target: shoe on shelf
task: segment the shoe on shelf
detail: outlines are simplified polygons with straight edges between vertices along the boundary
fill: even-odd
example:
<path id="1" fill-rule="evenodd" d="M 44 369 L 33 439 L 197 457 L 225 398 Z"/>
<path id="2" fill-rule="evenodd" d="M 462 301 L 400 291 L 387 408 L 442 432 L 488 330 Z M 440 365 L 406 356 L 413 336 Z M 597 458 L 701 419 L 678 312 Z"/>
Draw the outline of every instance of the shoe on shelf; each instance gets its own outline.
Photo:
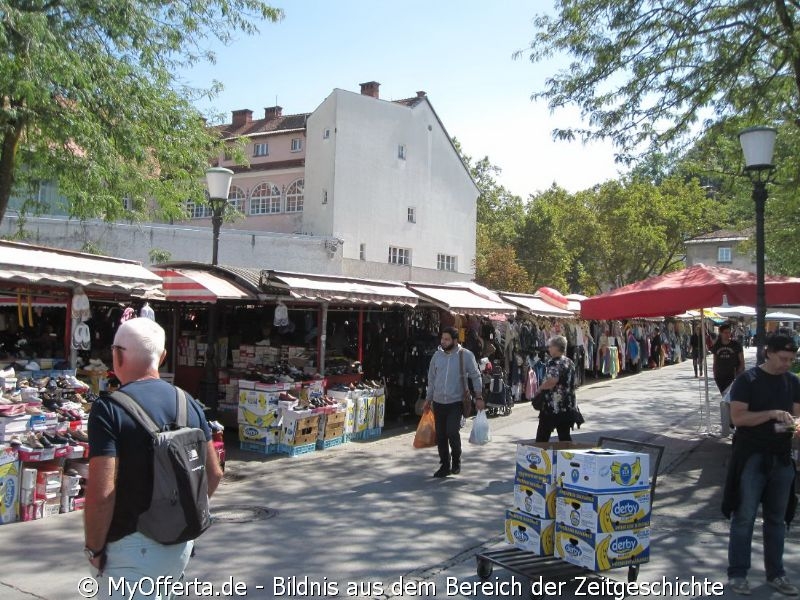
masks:
<path id="1" fill-rule="evenodd" d="M 731 578 L 728 583 L 728 588 L 736 594 L 743 595 L 751 595 L 751 591 L 748 582 L 746 578 Z"/>
<path id="2" fill-rule="evenodd" d="M 44 449 L 44 445 L 40 443 L 38 439 L 35 434 L 31 432 L 23 439 L 23 444 L 33 449 Z"/>
<path id="3" fill-rule="evenodd" d="M 800 591 L 796 585 L 791 584 L 787 577 L 783 576 L 780 576 L 766 582 L 781 594 L 788 596 L 796 596 L 800 595 Z"/>
<path id="4" fill-rule="evenodd" d="M 435 478 L 444 478 L 451 474 L 451 470 L 447 467 L 443 465 L 433 474 L 434 479 Z"/>
<path id="5" fill-rule="evenodd" d="M 81 430 L 70 430 L 69 433 L 70 437 L 79 442 L 88 443 L 89 440 L 87 434 Z"/>

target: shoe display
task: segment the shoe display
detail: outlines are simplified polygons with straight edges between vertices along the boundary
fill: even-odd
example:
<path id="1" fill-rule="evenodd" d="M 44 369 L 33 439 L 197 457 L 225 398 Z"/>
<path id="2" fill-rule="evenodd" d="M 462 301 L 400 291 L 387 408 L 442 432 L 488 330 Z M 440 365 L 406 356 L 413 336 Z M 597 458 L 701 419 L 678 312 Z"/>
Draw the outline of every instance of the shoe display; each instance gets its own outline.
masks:
<path id="1" fill-rule="evenodd" d="M 39 441 L 35 434 L 31 432 L 21 439 L 24 445 L 33 449 L 44 449 L 44 445 Z"/>
<path id="2" fill-rule="evenodd" d="M 783 576 L 780 576 L 766 582 L 781 594 L 788 596 L 798 596 L 800 592 L 797 586 L 791 584 L 787 577 Z"/>
<path id="3" fill-rule="evenodd" d="M 746 578 L 734 578 L 729 580 L 728 584 L 728 588 L 733 592 L 740 595 L 750 595 L 751 591 L 748 582 Z"/>
<path id="4" fill-rule="evenodd" d="M 81 430 L 71 430 L 69 433 L 70 437 L 79 442 L 88 443 L 89 439 L 86 433 Z"/>
<path id="5" fill-rule="evenodd" d="M 44 434 L 32 434 L 32 437 L 35 437 L 43 449 L 47 449 L 52 448 L 56 445 L 44 436 Z"/>

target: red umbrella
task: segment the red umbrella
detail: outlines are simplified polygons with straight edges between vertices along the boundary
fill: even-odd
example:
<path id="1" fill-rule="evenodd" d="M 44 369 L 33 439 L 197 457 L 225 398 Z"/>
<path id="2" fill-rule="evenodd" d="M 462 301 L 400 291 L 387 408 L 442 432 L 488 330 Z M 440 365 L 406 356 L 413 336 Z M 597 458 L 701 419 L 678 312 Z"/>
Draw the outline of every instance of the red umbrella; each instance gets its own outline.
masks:
<path id="1" fill-rule="evenodd" d="M 691 309 L 720 306 L 725 294 L 730 305 L 756 306 L 756 274 L 719 267 L 698 264 L 691 267 L 631 284 L 581 301 L 581 318 L 602 320 L 636 317 L 654 317 L 678 314 Z M 765 280 L 766 298 L 767 305 L 783 305 L 800 304 L 800 278 L 767 276 Z"/>

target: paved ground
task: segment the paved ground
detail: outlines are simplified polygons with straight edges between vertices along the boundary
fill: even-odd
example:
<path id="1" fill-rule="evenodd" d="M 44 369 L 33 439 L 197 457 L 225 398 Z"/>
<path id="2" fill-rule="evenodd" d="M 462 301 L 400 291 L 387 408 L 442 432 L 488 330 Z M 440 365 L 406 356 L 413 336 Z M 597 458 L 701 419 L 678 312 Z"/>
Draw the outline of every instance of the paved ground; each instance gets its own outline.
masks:
<path id="1" fill-rule="evenodd" d="M 210 595 L 231 596 L 230 581 L 246 585 L 249 598 L 398 598 L 473 598 L 514 597 L 503 585 L 526 588 L 529 584 L 498 567 L 489 580 L 495 588 L 484 590 L 453 587 L 477 584 L 474 553 L 500 545 L 505 508 L 511 503 L 515 441 L 533 437 L 536 421 L 530 405 L 518 405 L 511 416 L 491 419 L 493 442 L 483 447 L 466 446 L 462 475 L 439 481 L 429 477 L 438 465 L 435 450 L 412 450 L 413 426 L 400 428 L 378 440 L 355 443 L 295 458 L 262 457 L 231 451 L 226 478 L 212 504 L 223 519 L 202 536 L 186 577 L 217 586 Z M 587 422 L 574 439 L 593 442 L 601 434 L 661 443 L 667 448 L 660 472 L 652 522 L 651 562 L 641 566 L 639 582 L 699 582 L 724 582 L 727 551 L 727 525 L 718 508 L 731 442 L 706 435 L 708 427 L 700 412 L 704 404 L 701 382 L 692 376 L 691 362 L 613 381 L 604 379 L 581 388 L 578 395 Z M 0 547 L 5 548 L 0 575 L 0 598 L 6 600 L 78 598 L 77 582 L 89 572 L 82 554 L 81 513 L 75 513 L 33 522 L 0 526 Z M 758 526 L 750 578 L 755 598 L 774 597 L 764 583 Z M 800 568 L 800 537 L 793 529 L 788 536 L 785 559 L 790 576 Z M 271 518 L 246 522 L 231 522 L 237 517 L 272 514 L 265 508 L 278 512 Z M 712 409 L 712 429 L 719 429 L 718 408 Z M 711 406 L 718 407 L 719 397 L 712 382 Z M 711 597 L 719 594 L 693 592 L 684 597 Z M 568 590 L 547 597 L 573 598 Z M 610 571 L 612 576 L 624 580 L 625 570 Z"/>

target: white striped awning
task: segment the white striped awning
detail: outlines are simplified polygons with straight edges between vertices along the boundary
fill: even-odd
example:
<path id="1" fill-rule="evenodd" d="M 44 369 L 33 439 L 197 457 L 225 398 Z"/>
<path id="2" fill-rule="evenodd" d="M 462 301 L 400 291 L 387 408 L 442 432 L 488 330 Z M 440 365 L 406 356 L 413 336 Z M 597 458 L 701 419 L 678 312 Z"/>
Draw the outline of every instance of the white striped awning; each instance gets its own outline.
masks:
<path id="1" fill-rule="evenodd" d="M 156 267 L 152 270 L 163 279 L 163 290 L 167 301 L 194 303 L 215 303 L 219 300 L 233 300 L 256 301 L 257 297 L 236 284 L 210 272 L 197 269 Z"/>
<path id="2" fill-rule="evenodd" d="M 356 304 L 372 304 L 383 305 L 396 304 L 414 306 L 418 303 L 418 296 L 399 282 L 379 280 L 358 279 L 336 276 L 306 274 L 265 270 L 262 274 L 262 282 L 270 288 L 287 291 L 292 298 L 335 303 Z"/>

